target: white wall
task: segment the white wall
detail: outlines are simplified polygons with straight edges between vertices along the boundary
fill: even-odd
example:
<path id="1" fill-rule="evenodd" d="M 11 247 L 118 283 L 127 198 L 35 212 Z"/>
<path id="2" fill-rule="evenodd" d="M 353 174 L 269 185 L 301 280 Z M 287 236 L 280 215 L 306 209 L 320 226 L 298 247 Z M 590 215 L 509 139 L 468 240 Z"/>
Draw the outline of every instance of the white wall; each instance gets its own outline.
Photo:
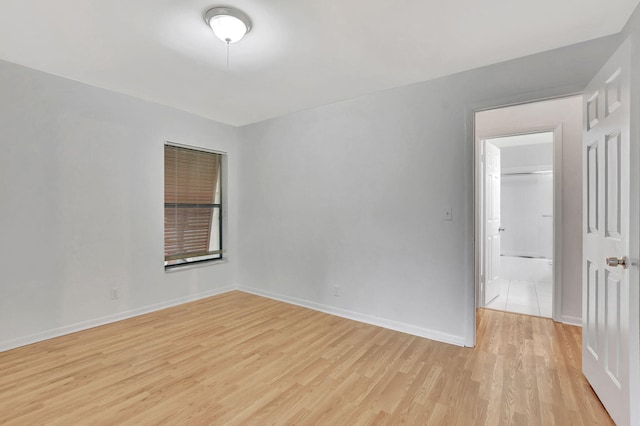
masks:
<path id="1" fill-rule="evenodd" d="M 332 312 L 392 326 L 449 342 L 474 344 L 473 175 L 472 111 L 478 108 L 581 90 L 617 44 L 616 37 L 541 54 L 432 81 L 377 93 L 241 128 L 240 170 L 239 281 L 242 288 Z M 453 208 L 453 222 L 443 221 L 444 212 Z M 568 168 L 567 173 L 575 173 L 579 182 L 581 170 Z M 334 296 L 334 286 L 340 286 L 341 296 Z M 575 181 L 568 179 L 568 187 L 575 189 Z"/>
<path id="2" fill-rule="evenodd" d="M 553 143 L 518 144 L 524 137 L 509 137 L 507 142 L 500 144 L 501 162 L 501 225 L 505 229 L 501 234 L 501 256 L 527 256 L 553 258 L 553 176 L 549 174 L 522 174 L 534 171 L 553 171 Z M 550 132 L 545 136 L 552 140 L 554 134 Z M 503 139 L 489 139 L 492 143 Z"/>
<path id="3" fill-rule="evenodd" d="M 501 226 L 505 229 L 500 234 L 501 238 L 500 245 L 502 256 L 523 256 L 553 258 L 553 176 L 549 174 L 528 174 L 526 175 L 503 175 L 501 179 Z"/>
<path id="4" fill-rule="evenodd" d="M 161 106 L 0 61 L 0 240 L 0 350 L 148 310 L 232 288 L 236 283 L 237 132 L 234 128 Z M 229 216 L 229 263 L 167 273 L 163 269 L 163 144 L 166 140 L 228 152 Z M 120 299 L 110 299 L 110 287 L 120 288 Z"/>
<path id="5" fill-rule="evenodd" d="M 476 113 L 476 130 L 479 138 L 517 133 L 534 129 L 553 129 L 562 123 L 562 215 L 562 242 L 563 246 L 561 255 L 562 287 L 561 319 L 571 323 L 580 323 L 582 304 L 582 277 L 581 273 L 582 255 L 582 97 L 577 96 L 556 100 L 527 104 Z"/>
<path id="6" fill-rule="evenodd" d="M 521 145 L 516 142 L 523 139 L 516 136 L 515 138 L 508 138 L 509 142 L 500 144 L 501 162 L 501 226 L 506 229 L 501 234 L 501 256 L 526 256 L 552 258 L 553 254 L 553 176 L 549 174 L 521 174 L 534 171 L 553 171 L 553 142 Z M 553 139 L 553 133 L 548 133 L 548 138 Z M 497 139 L 488 139 L 493 143 Z"/>
<path id="7" fill-rule="evenodd" d="M 552 170 L 553 162 L 553 143 L 539 143 L 530 145 L 504 146 L 500 146 L 501 158 L 501 173 L 519 171 Z"/>
<path id="8" fill-rule="evenodd" d="M 506 143 L 501 145 L 501 224 L 504 230 L 501 234 L 501 256 L 524 256 L 552 258 L 553 254 L 553 174 L 523 174 L 534 171 L 553 171 L 553 143 L 538 143 L 526 145 L 510 145 Z M 551 139 L 554 133 L 549 133 Z M 496 139 L 489 139 L 492 143 Z"/>

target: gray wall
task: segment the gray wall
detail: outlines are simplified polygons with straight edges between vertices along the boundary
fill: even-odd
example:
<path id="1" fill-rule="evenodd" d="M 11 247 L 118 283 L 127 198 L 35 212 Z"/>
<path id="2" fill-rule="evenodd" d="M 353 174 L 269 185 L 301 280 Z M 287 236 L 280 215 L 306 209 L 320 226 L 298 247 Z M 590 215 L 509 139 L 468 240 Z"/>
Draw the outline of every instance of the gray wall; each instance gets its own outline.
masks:
<path id="1" fill-rule="evenodd" d="M 455 343 L 469 343 L 473 320 L 473 246 L 472 111 L 477 108 L 533 99 L 580 90 L 619 41 L 612 37 L 500 64 L 428 82 L 398 88 L 236 129 L 172 109 L 0 61 L 0 132 L 3 150 L 0 159 L 0 269 L 0 350 L 240 286 L 310 306 Z M 228 263 L 170 273 L 163 271 L 163 144 L 167 140 L 229 152 Z M 120 300 L 109 299 L 112 286 L 120 288 Z M 442 221 L 447 209 L 453 208 L 453 222 Z M 339 285 L 341 296 L 332 296 Z"/>
<path id="2" fill-rule="evenodd" d="M 474 269 L 473 232 L 473 109 L 580 91 L 619 43 L 618 37 L 610 37 L 418 84 L 398 88 L 294 114 L 241 128 L 239 226 L 239 284 L 245 289 L 337 313 L 460 344 L 473 344 Z M 444 212 L 453 208 L 453 222 L 443 221 Z M 341 296 L 334 296 L 334 286 L 340 286 Z"/>
<path id="3" fill-rule="evenodd" d="M 237 192 L 236 167 L 237 129 L 172 109 L 57 77 L 0 60 L 0 137 L 2 149 L 0 159 L 0 350 L 221 291 L 236 286 L 236 196 Z M 165 274 L 163 266 L 163 144 L 166 140 L 229 152 L 228 182 L 231 195 L 229 207 L 229 263 Z M 120 299 L 110 299 L 110 287 L 120 288 Z"/>

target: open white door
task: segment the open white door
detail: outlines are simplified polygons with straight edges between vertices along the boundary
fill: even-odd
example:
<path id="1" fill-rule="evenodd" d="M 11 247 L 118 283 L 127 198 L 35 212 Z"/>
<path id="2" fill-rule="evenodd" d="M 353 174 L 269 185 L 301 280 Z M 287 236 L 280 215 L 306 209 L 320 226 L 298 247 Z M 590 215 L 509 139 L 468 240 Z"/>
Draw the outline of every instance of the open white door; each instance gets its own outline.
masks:
<path id="1" fill-rule="evenodd" d="M 485 285 L 484 288 L 484 307 L 499 294 L 500 254 L 501 254 L 500 241 L 500 178 L 501 168 L 500 149 L 494 145 L 487 141 L 483 141 L 484 177 L 484 237 L 484 272 Z"/>
<path id="2" fill-rule="evenodd" d="M 637 181 L 630 179 L 630 164 L 638 168 L 637 149 L 630 150 L 630 51 L 628 40 L 612 57 L 587 87 L 585 95 L 583 138 L 583 330 L 582 353 L 584 374 L 617 425 L 639 424 L 640 395 L 634 378 L 638 368 L 638 311 L 640 307 L 637 288 L 629 288 L 638 285 L 637 261 L 630 260 L 628 255 L 636 253 L 639 237 L 635 223 L 630 230 L 630 221 L 638 222 L 637 200 L 640 188 Z"/>

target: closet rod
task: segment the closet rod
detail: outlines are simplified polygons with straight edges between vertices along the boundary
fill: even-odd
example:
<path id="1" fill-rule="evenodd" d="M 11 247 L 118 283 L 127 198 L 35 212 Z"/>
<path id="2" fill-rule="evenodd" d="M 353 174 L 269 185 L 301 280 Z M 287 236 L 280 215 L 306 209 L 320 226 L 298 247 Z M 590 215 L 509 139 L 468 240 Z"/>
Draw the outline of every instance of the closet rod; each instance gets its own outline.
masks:
<path id="1" fill-rule="evenodd" d="M 512 172 L 502 173 L 501 176 L 505 176 L 522 175 L 527 175 L 546 174 L 552 174 L 552 173 L 551 169 L 547 171 L 540 171 L 520 172 Z"/>

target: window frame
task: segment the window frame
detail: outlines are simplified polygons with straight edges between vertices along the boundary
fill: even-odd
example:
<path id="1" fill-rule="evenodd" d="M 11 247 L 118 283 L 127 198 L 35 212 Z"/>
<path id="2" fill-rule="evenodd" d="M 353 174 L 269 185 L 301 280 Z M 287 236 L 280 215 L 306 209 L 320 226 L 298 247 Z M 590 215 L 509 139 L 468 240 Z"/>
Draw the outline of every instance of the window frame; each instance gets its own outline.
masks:
<path id="1" fill-rule="evenodd" d="M 227 261 L 226 250 L 224 244 L 226 240 L 226 193 L 227 185 L 226 187 L 227 152 L 212 149 L 172 142 L 173 141 L 165 141 L 163 145 L 163 165 L 166 165 L 166 147 L 173 147 L 218 155 L 218 177 L 217 188 L 219 192 L 219 203 L 211 203 L 212 214 L 212 218 L 215 217 L 216 208 L 218 213 L 217 226 L 219 253 L 210 255 L 216 257 L 198 256 L 200 257 L 173 259 L 168 261 L 164 255 L 164 268 L 167 272 L 180 269 L 206 265 L 225 262 Z M 164 209 L 168 205 L 189 204 L 191 203 L 167 203 L 165 194 L 166 190 L 166 182 L 163 183 L 164 189 L 163 195 Z M 210 227 L 210 238 L 214 237 L 214 228 L 216 225 L 213 220 Z M 163 242 L 166 242 L 166 225 L 163 225 Z M 166 172 L 163 166 L 163 182 L 165 178 Z M 174 262 L 178 260 L 182 262 L 167 264 L 167 262 Z M 166 221 L 166 212 L 163 215 Z"/>

